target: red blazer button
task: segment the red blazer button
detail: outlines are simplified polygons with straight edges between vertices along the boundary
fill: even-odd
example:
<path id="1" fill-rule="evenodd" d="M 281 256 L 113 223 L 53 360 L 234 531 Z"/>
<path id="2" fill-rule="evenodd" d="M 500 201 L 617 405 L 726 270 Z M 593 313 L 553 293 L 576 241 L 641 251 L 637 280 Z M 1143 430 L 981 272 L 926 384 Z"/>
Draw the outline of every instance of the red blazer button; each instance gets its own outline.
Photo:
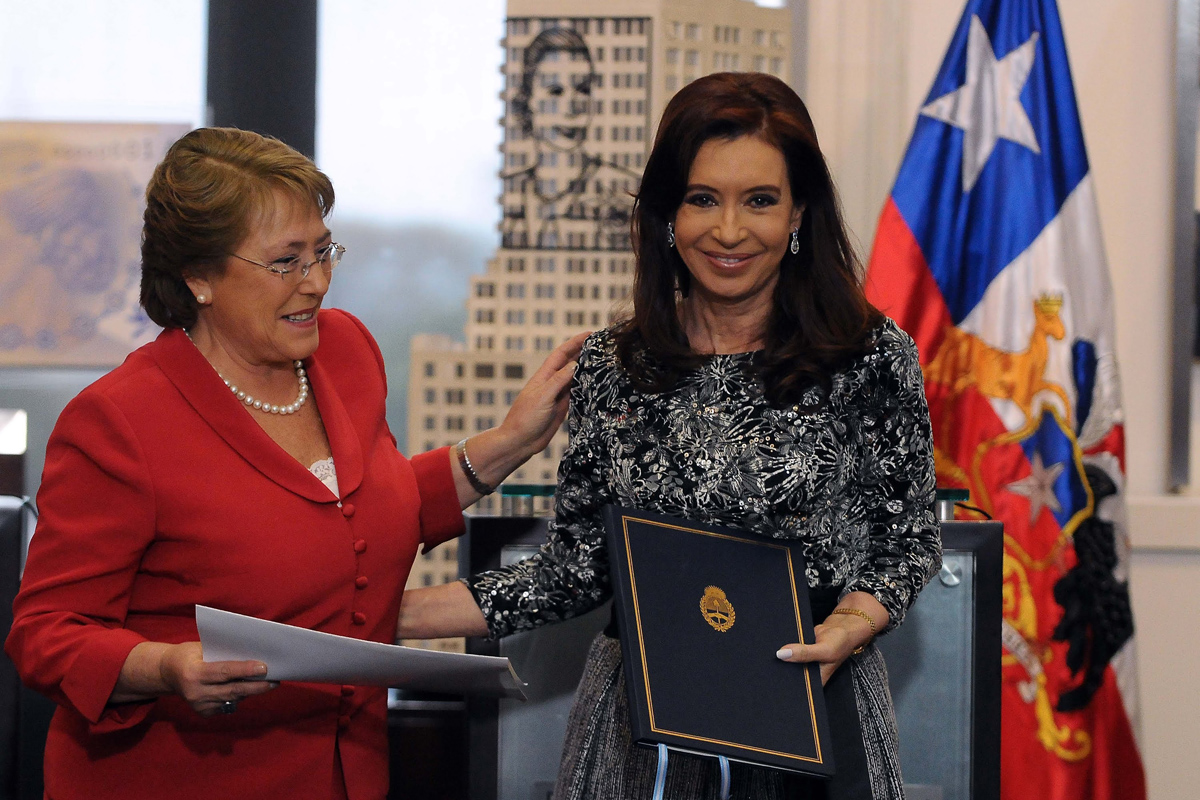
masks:
<path id="1" fill-rule="evenodd" d="M 352 613 L 352 620 L 355 625 L 365 625 L 366 621 L 366 617 L 365 613 L 358 611 Z"/>
<path id="2" fill-rule="evenodd" d="M 359 539 L 354 542 L 353 547 L 354 551 L 360 554 L 365 552 L 367 548 L 367 543 L 365 539 Z"/>
<path id="3" fill-rule="evenodd" d="M 348 519 L 354 516 L 355 510 L 355 506 L 351 503 L 344 503 L 341 509 L 344 517 Z"/>
<path id="4" fill-rule="evenodd" d="M 361 575 L 355 578 L 355 585 L 357 589 L 364 589 L 368 587 L 369 583 L 367 576 L 361 576 Z"/>
<path id="5" fill-rule="evenodd" d="M 341 688 L 341 695 L 344 697 L 350 697 L 354 695 L 355 691 L 355 687 L 350 685 L 343 685 Z"/>
<path id="6" fill-rule="evenodd" d="M 347 714 L 339 716 L 337 725 L 339 730 L 346 730 L 350 726 L 351 720 L 350 715 Z"/>

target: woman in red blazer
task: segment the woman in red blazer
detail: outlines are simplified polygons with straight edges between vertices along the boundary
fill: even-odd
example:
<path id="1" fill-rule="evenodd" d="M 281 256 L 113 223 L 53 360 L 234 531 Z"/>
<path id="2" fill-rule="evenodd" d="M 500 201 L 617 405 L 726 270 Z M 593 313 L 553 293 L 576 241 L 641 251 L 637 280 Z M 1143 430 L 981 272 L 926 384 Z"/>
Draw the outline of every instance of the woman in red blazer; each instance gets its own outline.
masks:
<path id="1" fill-rule="evenodd" d="M 399 453 L 385 420 L 386 385 L 381 354 L 369 332 L 349 313 L 319 308 L 342 252 L 323 222 L 335 199 L 329 180 L 308 159 L 278 141 L 234 129 L 200 129 L 175 142 L 149 183 L 143 235 L 142 304 L 164 333 L 83 392 L 65 409 L 50 440 L 38 503 L 40 512 L 6 649 L 26 683 L 57 702 L 44 756 L 47 798 L 341 798 L 378 800 L 387 796 L 386 691 L 378 688 L 242 680 L 267 675 L 262 662 L 203 662 L 193 608 L 202 604 L 334 634 L 391 643 L 403 588 L 418 546 L 432 547 L 462 532 L 461 511 L 547 443 L 562 421 L 579 339 L 568 341 L 536 373 L 501 426 L 409 460 Z"/>

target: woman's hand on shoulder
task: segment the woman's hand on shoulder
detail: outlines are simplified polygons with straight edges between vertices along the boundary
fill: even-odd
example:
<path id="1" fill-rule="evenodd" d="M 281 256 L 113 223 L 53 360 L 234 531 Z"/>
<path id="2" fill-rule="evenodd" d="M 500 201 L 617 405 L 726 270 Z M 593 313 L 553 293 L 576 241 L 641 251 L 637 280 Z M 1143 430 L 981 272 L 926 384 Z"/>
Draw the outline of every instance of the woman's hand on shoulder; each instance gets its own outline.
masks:
<path id="1" fill-rule="evenodd" d="M 451 467 L 460 504 L 464 508 L 477 500 L 486 489 L 495 487 L 532 456 L 544 449 L 561 426 L 567 414 L 569 402 L 569 389 L 584 340 L 590 334 L 581 333 L 565 341 L 549 355 L 518 395 L 501 425 L 470 437 L 451 457 Z M 474 474 L 468 476 L 467 468 Z"/>
<path id="2" fill-rule="evenodd" d="M 543 449 L 550 441 L 565 419 L 568 410 L 569 388 L 584 341 L 591 332 L 583 332 L 565 341 L 552 352 L 525 385 L 508 412 L 500 427 L 518 449 L 525 453 L 527 458 Z"/>

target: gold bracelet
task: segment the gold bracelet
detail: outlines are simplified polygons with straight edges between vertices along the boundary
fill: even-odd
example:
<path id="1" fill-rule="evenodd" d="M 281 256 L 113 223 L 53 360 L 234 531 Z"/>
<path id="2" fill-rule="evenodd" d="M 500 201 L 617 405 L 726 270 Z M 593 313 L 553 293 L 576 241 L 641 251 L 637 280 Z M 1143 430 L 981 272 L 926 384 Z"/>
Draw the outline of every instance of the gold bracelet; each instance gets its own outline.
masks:
<path id="1" fill-rule="evenodd" d="M 494 492 L 495 488 L 484 483 L 473 468 L 466 451 L 466 437 L 455 445 L 454 449 L 459 465 L 472 489 L 482 496 L 488 495 Z"/>
<path id="2" fill-rule="evenodd" d="M 865 643 L 854 650 L 852 654 L 856 655 L 861 654 L 865 649 L 866 645 L 873 639 L 877 631 L 877 627 L 872 617 L 867 613 L 859 609 L 847 607 L 837 607 L 831 613 L 831 615 L 839 614 L 852 615 L 860 617 L 866 620 L 870 626 L 871 638 Z"/>

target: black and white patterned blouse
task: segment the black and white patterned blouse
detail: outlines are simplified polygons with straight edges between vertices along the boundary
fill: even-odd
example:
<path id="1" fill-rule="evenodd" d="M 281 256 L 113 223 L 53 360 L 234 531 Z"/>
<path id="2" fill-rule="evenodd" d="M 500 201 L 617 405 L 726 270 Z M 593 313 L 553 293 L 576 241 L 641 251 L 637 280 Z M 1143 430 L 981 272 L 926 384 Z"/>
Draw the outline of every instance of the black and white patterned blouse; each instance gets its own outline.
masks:
<path id="1" fill-rule="evenodd" d="M 473 576 L 467 582 L 495 637 L 583 614 L 611 596 L 608 562 L 600 510 L 607 502 L 804 542 L 809 587 L 870 592 L 887 608 L 894 627 L 940 564 L 940 529 L 933 512 L 935 481 L 931 430 L 916 348 L 910 338 L 888 319 L 877 331 L 871 351 L 834 376 L 828 402 L 810 414 L 796 406 L 772 409 L 746 371 L 755 354 L 716 355 L 665 394 L 644 394 L 633 387 L 617 360 L 612 334 L 605 330 L 587 339 L 571 393 L 570 440 L 559 469 L 556 519 L 550 526 L 549 541 L 538 554 L 513 566 Z M 804 400 L 810 405 L 817 397 L 815 388 Z"/>

